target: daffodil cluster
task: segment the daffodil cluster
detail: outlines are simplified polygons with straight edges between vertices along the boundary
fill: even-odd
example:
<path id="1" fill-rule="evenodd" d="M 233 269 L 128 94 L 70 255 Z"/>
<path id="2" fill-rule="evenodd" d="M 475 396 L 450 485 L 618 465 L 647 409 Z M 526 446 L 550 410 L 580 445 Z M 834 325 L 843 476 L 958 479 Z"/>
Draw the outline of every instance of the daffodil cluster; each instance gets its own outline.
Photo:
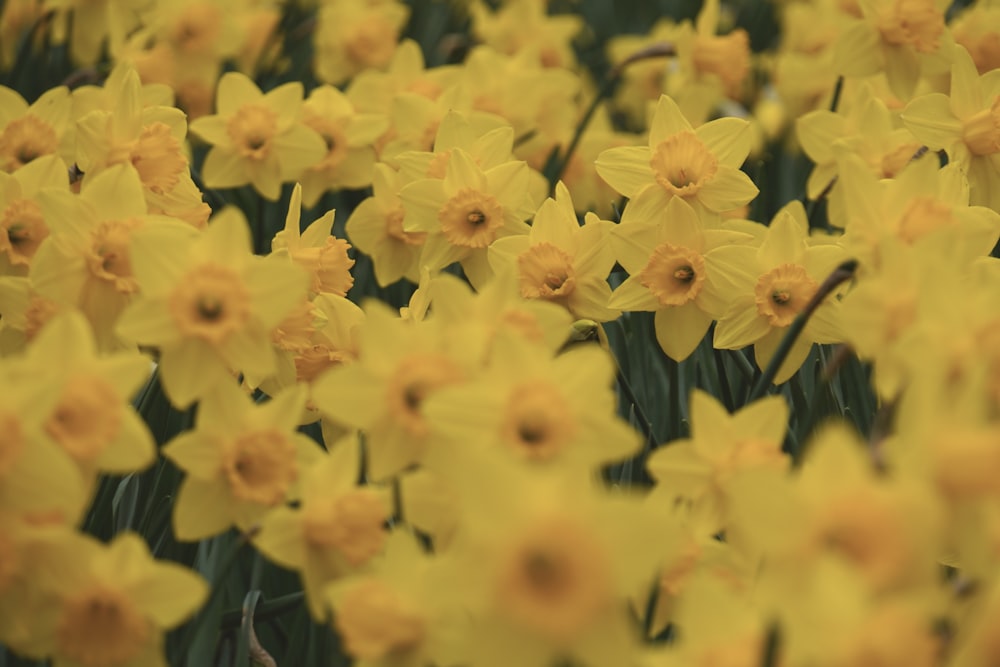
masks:
<path id="1" fill-rule="evenodd" d="M 563 14 L 536 0 L 405 3 L 395 0 L 10 0 L 0 14 L 0 127 L 0 653 L 67 667 L 133 667 L 249 661 L 309 664 L 313 639 L 335 633 L 344 656 L 364 667 L 626 666 L 975 667 L 1000 663 L 1000 194 L 1000 10 L 984 1 L 960 13 L 941 0 L 775 0 L 773 43 L 756 45 L 732 2 L 705 0 L 686 18 L 662 18 L 629 35 L 604 35 L 598 18 L 616 11 L 591 5 Z M 31 64 L 52 46 L 72 75 L 32 95 Z M 594 82 L 583 64 L 607 57 L 606 80 Z M 291 634 L 281 615 L 300 615 Z"/>

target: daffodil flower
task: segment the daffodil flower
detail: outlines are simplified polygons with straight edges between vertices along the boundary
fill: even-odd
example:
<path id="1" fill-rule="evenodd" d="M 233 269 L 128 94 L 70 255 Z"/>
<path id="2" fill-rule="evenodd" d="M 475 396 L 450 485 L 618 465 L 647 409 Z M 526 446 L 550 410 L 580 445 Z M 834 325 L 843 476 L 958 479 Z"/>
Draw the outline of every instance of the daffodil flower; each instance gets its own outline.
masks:
<path id="1" fill-rule="evenodd" d="M 263 196 L 271 201 L 279 199 L 282 183 L 297 179 L 304 170 L 319 163 L 327 152 L 326 145 L 319 133 L 302 122 L 303 88 L 300 82 L 286 83 L 264 94 L 245 74 L 230 72 L 220 78 L 216 100 L 218 114 L 195 119 L 189 130 L 212 146 L 202 168 L 205 185 L 211 188 L 232 188 L 250 183 Z"/>
<path id="2" fill-rule="evenodd" d="M 611 148 L 599 155 L 596 164 L 598 174 L 620 193 L 630 199 L 629 206 L 649 212 L 663 209 L 672 197 L 682 197 L 689 203 L 715 213 L 730 211 L 746 204 L 756 196 L 758 189 L 739 168 L 749 154 L 752 139 L 748 122 L 735 118 L 721 118 L 694 129 L 672 99 L 665 95 L 660 98 L 651 124 L 647 146 Z"/>

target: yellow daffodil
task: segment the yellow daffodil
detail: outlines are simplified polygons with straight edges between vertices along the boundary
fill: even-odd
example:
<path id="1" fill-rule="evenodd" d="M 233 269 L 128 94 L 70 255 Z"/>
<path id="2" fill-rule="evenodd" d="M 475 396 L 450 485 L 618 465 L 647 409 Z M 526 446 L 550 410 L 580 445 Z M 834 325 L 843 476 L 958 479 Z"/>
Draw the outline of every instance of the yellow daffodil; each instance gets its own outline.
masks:
<path id="1" fill-rule="evenodd" d="M 527 164 L 517 161 L 509 161 L 485 170 L 478 166 L 466 151 L 456 147 L 451 152 L 443 179 L 429 178 L 415 181 L 403 187 L 399 195 L 405 209 L 404 230 L 428 233 L 419 262 L 433 271 L 459 261 L 473 285 L 483 285 L 490 275 L 486 249 L 495 239 L 514 234 L 525 234 L 530 230 L 524 221 L 533 213 L 527 192 L 530 176 Z"/>
<path id="2" fill-rule="evenodd" d="M 424 400 L 444 387 L 465 381 L 470 371 L 462 350 L 449 349 L 440 324 L 432 320 L 417 322 L 401 320 L 376 301 L 366 304 L 366 320 L 359 328 L 359 356 L 357 362 L 332 368 L 313 384 L 313 398 L 319 411 L 337 424 L 364 431 L 368 455 L 368 478 L 374 481 L 382 481 L 423 459 L 430 430 L 423 409 Z"/>
<path id="3" fill-rule="evenodd" d="M 539 299 L 525 299 L 521 294 L 518 280 L 512 272 L 497 275 L 478 292 L 474 292 L 464 281 L 443 273 L 426 282 L 426 301 L 421 303 L 422 307 L 432 306 L 434 317 L 443 323 L 443 333 L 450 347 L 476 365 L 487 364 L 492 357 L 494 345 L 500 339 L 507 336 L 519 337 L 532 344 L 541 345 L 553 352 L 562 347 L 570 333 L 573 318 L 564 307 Z"/>
<path id="4" fill-rule="evenodd" d="M 692 392 L 689 408 L 692 433 L 691 438 L 669 443 L 654 452 L 647 460 L 647 467 L 658 484 L 654 492 L 657 497 L 684 498 L 693 501 L 709 517 L 710 527 L 705 534 L 715 534 L 726 526 L 729 501 L 727 487 L 730 479 L 744 470 L 761 467 L 782 471 L 788 469 L 789 459 L 781 450 L 790 412 L 784 398 L 776 396 L 767 397 L 745 407 L 731 416 L 715 398 L 700 390 Z"/>
<path id="5" fill-rule="evenodd" d="M 69 53 L 75 63 L 82 66 L 94 65 L 100 57 L 102 48 L 107 40 L 107 46 L 110 53 L 115 53 L 121 46 L 129 32 L 136 28 L 140 22 L 140 12 L 144 6 L 140 0 L 44 0 L 43 4 L 46 10 L 54 10 L 61 14 L 72 12 L 71 31 L 69 37 Z"/>
<path id="6" fill-rule="evenodd" d="M 491 11 L 484 3 L 474 0 L 470 6 L 473 33 L 484 43 L 503 53 L 513 55 L 523 50 L 532 52 L 543 66 L 575 69 L 576 59 L 571 44 L 574 37 L 584 26 L 582 18 L 571 14 L 547 15 L 545 5 L 534 0 L 512 0 L 506 3 L 496 12 Z"/>
<path id="7" fill-rule="evenodd" d="M 315 294 L 324 293 L 345 296 L 355 281 L 350 271 L 355 262 L 347 253 L 351 246 L 345 241 L 331 235 L 335 212 L 332 210 L 310 224 L 304 231 L 300 231 L 300 224 L 303 186 L 296 184 L 293 190 L 283 230 L 277 233 L 271 244 L 275 255 L 285 254 L 310 273 L 310 291 Z"/>
<path id="8" fill-rule="evenodd" d="M 260 389 L 271 396 L 281 388 L 289 387 L 297 383 L 309 387 L 309 397 L 302 418 L 303 423 L 314 421 L 319 418 L 312 396 L 312 386 L 326 371 L 341 364 L 353 362 L 358 356 L 358 328 L 364 320 L 364 313 L 359 307 L 345 298 L 330 294 L 320 294 L 296 310 L 277 326 L 272 334 L 278 354 L 278 370 L 274 376 L 261 383 Z"/>
<path id="9" fill-rule="evenodd" d="M 807 182 L 807 195 L 816 200 L 829 186 L 840 187 L 836 180 L 844 153 L 852 153 L 861 157 L 874 175 L 879 178 L 894 178 L 918 152 L 921 145 L 909 130 L 900 126 L 898 115 L 891 112 L 883 101 L 876 97 L 870 84 L 866 82 L 851 98 L 843 113 L 836 113 L 826 110 L 814 110 L 796 119 L 796 134 L 805 153 L 815 164 Z"/>
<path id="10" fill-rule="evenodd" d="M 271 330 L 305 297 L 307 281 L 305 271 L 285 259 L 255 257 L 251 251 L 251 233 L 244 217 L 234 209 L 228 209 L 217 215 L 201 235 L 186 225 L 164 225 L 136 231 L 129 247 L 141 294 L 121 315 L 116 331 L 124 338 L 159 350 L 162 386 L 173 404 L 183 409 L 218 384 L 230 381 L 233 372 L 244 372 L 256 378 L 265 378 L 276 372 L 276 360 L 270 337 Z"/>
<path id="11" fill-rule="evenodd" d="M 385 70 L 369 68 L 362 71 L 350 80 L 346 93 L 358 112 L 388 116 L 394 100 L 404 93 L 416 94 L 432 100 L 440 96 L 455 81 L 460 69 L 455 64 L 427 68 L 420 45 L 412 39 L 404 39 L 398 44 L 390 62 Z"/>
<path id="12" fill-rule="evenodd" d="M 373 3 L 362 0 L 347 0 L 343 2 L 324 3 L 318 12 L 314 43 L 314 66 L 317 77 L 326 83 L 338 86 L 366 68 L 385 69 L 391 62 L 401 33 L 410 15 L 410 8 L 396 0 Z"/>
<path id="13" fill-rule="evenodd" d="M 85 173 L 85 182 L 113 164 L 127 164 L 138 173 L 150 212 L 171 214 L 175 212 L 198 227 L 203 227 L 210 213 L 209 207 L 201 201 L 201 196 L 191 178 L 184 144 L 187 131 L 185 116 L 179 109 L 166 106 L 143 106 L 142 86 L 135 71 L 129 67 L 115 91 L 117 98 L 112 110 L 97 109 L 88 113 L 77 121 L 76 165 Z"/>
<path id="14" fill-rule="evenodd" d="M 991 2 L 981 2 L 962 8 L 950 23 L 949 27 L 956 43 L 968 51 L 980 74 L 985 74 L 1000 67 L 1000 52 L 997 47 L 1000 36 L 1000 8 Z"/>
<path id="15" fill-rule="evenodd" d="M 651 582 L 653 571 L 662 556 L 662 540 L 654 526 L 651 508 L 625 496 L 609 496 L 596 490 L 589 478 L 576 478 L 563 469 L 519 466 L 495 453 L 474 463 L 468 456 L 455 457 L 445 476 L 456 485 L 462 506 L 462 533 L 449 548 L 451 584 L 443 594 L 464 603 L 478 621 L 469 629 L 470 654 L 466 662 L 477 667 L 492 667 L 514 663 L 528 667 L 541 667 L 561 658 L 587 664 L 629 663 L 635 656 L 637 632 L 628 614 L 626 599 L 645 582 Z"/>
<path id="16" fill-rule="evenodd" d="M 131 62 L 119 62 L 111 69 L 101 86 L 86 84 L 74 89 L 72 93 L 73 116 L 76 121 L 95 110 L 113 111 L 121 98 L 131 71 L 137 69 Z M 139 95 L 143 108 L 164 106 L 173 107 L 175 100 L 174 92 L 167 84 L 146 82 L 141 84 Z"/>
<path id="17" fill-rule="evenodd" d="M 693 26 L 688 22 L 683 23 L 676 33 L 674 42 L 677 49 L 677 67 L 667 70 L 665 92 L 675 98 L 680 106 L 688 112 L 691 118 L 701 118 L 721 99 L 741 100 L 750 71 L 751 57 L 749 34 L 743 28 L 736 28 L 723 35 L 719 35 L 721 9 L 719 0 L 706 0 L 696 18 Z"/>
<path id="18" fill-rule="evenodd" d="M 406 232 L 403 228 L 405 210 L 398 194 L 402 181 L 399 173 L 381 162 L 375 166 L 373 177 L 373 195 L 360 203 L 352 212 L 346 223 L 345 231 L 356 248 L 370 257 L 378 284 L 383 287 L 393 284 L 404 277 L 415 283 L 419 281 L 418 262 L 426 236 L 426 232 Z"/>
<path id="19" fill-rule="evenodd" d="M 147 358 L 135 352 L 125 352 L 98 358 L 96 342 L 90 326 L 78 312 L 68 312 L 58 316 L 45 326 L 28 347 L 25 362 L 34 372 L 51 376 L 50 389 L 57 398 L 47 415 L 44 425 L 45 434 L 71 457 L 89 482 L 95 481 L 98 472 L 121 474 L 144 469 L 155 461 L 155 444 L 148 428 L 129 403 L 151 374 L 151 365 Z"/>
<path id="20" fill-rule="evenodd" d="M 801 203 L 794 201 L 779 212 L 772 221 L 760 248 L 732 245 L 718 250 L 718 261 L 745 268 L 740 277 L 750 277 L 733 291 L 733 299 L 724 316 L 718 321 L 714 336 L 714 346 L 719 349 L 738 349 L 753 343 L 758 367 L 766 368 L 791 324 L 813 297 L 820 285 L 846 257 L 841 247 L 827 244 L 808 245 L 807 240 L 808 223 Z M 774 383 L 779 384 L 789 379 L 804 362 L 814 342 L 827 343 L 841 342 L 842 337 L 837 316 L 836 302 L 828 297 L 817 309 L 796 341 L 775 376 Z"/>
<path id="21" fill-rule="evenodd" d="M 447 166 L 454 149 L 458 148 L 466 152 L 480 169 L 487 170 L 516 159 L 513 152 L 515 138 L 513 129 L 508 122 L 497 116 L 478 115 L 449 108 L 436 126 L 430 151 L 407 151 L 394 156 L 392 161 L 399 165 L 400 173 L 405 183 L 424 178 L 442 179 L 446 176 Z"/>
<path id="22" fill-rule="evenodd" d="M 655 310 L 654 324 L 657 341 L 668 356 L 677 361 L 687 358 L 703 339 L 712 321 L 723 316 L 735 295 L 736 286 L 746 280 L 745 267 L 718 259 L 718 250 L 736 242 L 744 242 L 752 238 L 739 232 L 706 229 L 695 210 L 680 198 L 672 198 L 663 211 L 651 219 L 640 219 L 631 204 L 627 207 L 621 224 L 611 235 L 612 249 L 619 263 L 631 274 L 611 295 L 609 306 L 628 311 Z"/>
<path id="23" fill-rule="evenodd" d="M 845 26 L 835 46 L 835 64 L 839 72 L 847 76 L 862 77 L 885 71 L 890 88 L 896 96 L 905 101 L 911 98 L 921 76 L 945 70 L 955 44 L 945 24 L 945 12 L 949 5 L 949 0 L 870 0 L 859 3 L 862 16 Z"/>
<path id="24" fill-rule="evenodd" d="M 165 446 L 163 454 L 188 474 L 178 492 L 173 511 L 174 535 L 182 541 L 199 540 L 219 533 L 234 525 L 242 530 L 248 530 L 270 510 L 298 496 L 300 475 L 322 457 L 322 449 L 308 437 L 295 431 L 305 400 L 305 391 L 300 388 L 287 389 L 264 404 L 256 404 L 233 382 L 219 385 L 201 399 L 195 429 L 180 435 Z"/>
<path id="25" fill-rule="evenodd" d="M 10 364 L 0 367 L 2 406 L 0 417 L 3 435 L 0 439 L 0 511 L 41 512 L 58 517 L 67 525 L 74 525 L 83 510 L 88 497 L 83 477 L 66 450 L 58 446 L 45 432 L 45 426 L 59 397 L 55 378 L 50 372 L 41 374 L 29 367 L 20 367 Z"/>
<path id="26" fill-rule="evenodd" d="M 684 597 L 677 602 L 677 611 L 674 617 L 675 626 L 678 630 L 678 637 L 661 652 L 652 654 L 647 664 L 651 667 L 663 667 L 680 664 L 701 667 L 724 664 L 734 667 L 747 667 L 758 664 L 765 652 L 767 628 L 764 612 L 754 600 L 717 568 L 710 571 L 703 570 L 693 574 L 684 588 Z"/>
<path id="27" fill-rule="evenodd" d="M 614 189 L 631 200 L 629 205 L 647 211 L 662 210 L 672 197 L 683 197 L 688 203 L 718 213 L 732 210 L 749 203 L 759 191 L 739 168 L 749 153 L 751 145 L 750 127 L 747 121 L 735 118 L 724 118 L 712 121 L 694 129 L 671 98 L 665 95 L 660 98 L 651 124 L 647 146 L 613 148 L 601 153 L 596 162 L 597 171 Z"/>
<path id="28" fill-rule="evenodd" d="M 268 558 L 285 567 L 299 572 L 311 615 L 318 621 L 326 620 L 325 588 L 336 579 L 369 569 L 374 559 L 382 553 L 386 539 L 385 523 L 392 511 L 390 496 L 385 488 L 359 485 L 360 465 L 360 444 L 357 436 L 352 434 L 331 445 L 331 453 L 303 472 L 297 508 L 278 507 L 262 519 L 260 532 L 254 539 L 255 546 Z"/>
<path id="29" fill-rule="evenodd" d="M 261 195 L 270 200 L 278 200 L 283 183 L 299 178 L 306 169 L 319 163 L 327 153 L 326 145 L 320 134 L 303 123 L 303 88 L 300 82 L 286 83 L 264 94 L 246 75 L 231 71 L 220 78 L 216 100 L 217 115 L 198 118 L 191 123 L 190 130 L 212 146 L 205 160 L 202 171 L 205 185 L 211 188 L 233 188 L 250 183 Z"/>
<path id="30" fill-rule="evenodd" d="M 424 403 L 424 415 L 434 439 L 433 450 L 428 453 L 427 466 L 433 469 L 440 457 L 451 458 L 457 449 L 491 448 L 508 453 L 518 460 L 588 471 L 607 463 L 623 460 L 634 454 L 641 444 L 639 434 L 615 415 L 615 397 L 611 388 L 614 366 L 611 356 L 598 346 L 577 346 L 555 357 L 544 347 L 513 336 L 497 339 L 489 367 L 479 378 L 471 382 L 442 389 Z"/>
<path id="31" fill-rule="evenodd" d="M 53 234 L 40 245 L 28 274 L 41 295 L 58 303 L 78 307 L 90 321 L 101 349 L 106 350 L 122 347 L 122 343 L 114 333 L 114 328 L 121 313 L 134 298 L 139 289 L 130 248 L 130 240 L 136 231 L 149 225 L 172 224 L 177 222 L 149 215 L 139 175 L 129 165 L 116 165 L 91 178 L 78 195 L 65 191 L 49 190 L 39 195 L 42 212 L 47 220 L 53 220 Z"/>
<path id="32" fill-rule="evenodd" d="M 447 585 L 441 564 L 423 552 L 414 535 L 405 529 L 396 529 L 387 539 L 385 554 L 371 571 L 329 586 L 325 595 L 334 612 L 333 627 L 341 637 L 346 652 L 359 667 L 416 667 L 426 664 L 460 664 L 464 662 L 467 638 L 464 632 L 469 623 L 462 609 L 441 599 L 439 586 Z"/>
<path id="33" fill-rule="evenodd" d="M 304 204 L 308 208 L 315 206 L 321 195 L 328 190 L 359 189 L 372 185 L 372 171 L 376 162 L 374 143 L 388 129 L 389 121 L 385 115 L 358 113 L 347 96 L 332 86 L 324 85 L 314 89 L 303 103 L 303 123 L 318 132 L 325 142 L 327 149 L 325 156 L 316 164 L 307 168 L 301 176 Z"/>
<path id="34" fill-rule="evenodd" d="M 67 536 L 58 547 L 46 549 L 39 565 L 39 584 L 52 599 L 37 620 L 40 628 L 33 652 L 51 656 L 53 664 L 62 667 L 85 665 L 93 667 L 161 667 L 166 664 L 163 645 L 165 632 L 176 627 L 193 615 L 207 598 L 209 587 L 200 575 L 176 563 L 154 560 L 143 538 L 133 533 L 123 533 L 106 545 L 86 535 Z"/>
<path id="35" fill-rule="evenodd" d="M 66 165 L 58 156 L 51 155 L 38 158 L 10 175 L 0 171 L 0 275 L 26 275 L 32 260 L 42 241 L 49 236 L 52 225 L 46 222 L 44 211 L 38 202 L 36 195 L 43 189 L 49 188 L 69 192 L 69 186 Z"/>
<path id="36" fill-rule="evenodd" d="M 807 568 L 790 568 L 790 563 L 811 561 L 815 564 L 830 556 L 849 566 L 873 593 L 883 593 L 932 584 L 936 575 L 937 562 L 943 543 L 944 514 L 939 501 L 926 481 L 907 474 L 880 474 L 870 451 L 846 425 L 836 424 L 819 431 L 807 446 L 806 460 L 799 474 L 790 480 L 779 468 L 759 466 L 733 478 L 730 485 L 733 532 L 760 549 L 779 577 L 784 570 L 789 577 L 801 576 Z"/>
<path id="37" fill-rule="evenodd" d="M 699 618 L 704 607 L 711 604 L 703 587 L 706 581 L 716 584 L 724 583 L 730 585 L 721 590 L 729 604 L 743 602 L 740 592 L 750 585 L 753 575 L 750 560 L 740 553 L 737 547 L 717 539 L 718 527 L 705 513 L 698 510 L 690 513 L 683 509 L 684 505 L 674 505 L 680 510 L 668 516 L 669 520 L 657 528 L 665 534 L 664 557 L 662 561 L 655 592 L 656 598 L 649 624 L 650 638 L 661 634 L 671 622 L 684 629 L 684 639 L 693 639 L 698 633 L 710 631 L 705 625 L 706 618 Z M 646 614 L 650 588 L 646 582 L 633 600 L 636 611 L 640 618 Z M 723 625 L 728 619 L 719 618 L 725 607 L 721 605 L 713 612 L 717 615 L 711 626 Z M 663 503 L 663 495 L 654 493 L 647 496 L 647 503 Z"/>
<path id="38" fill-rule="evenodd" d="M 951 94 L 933 93 L 919 97 L 906 106 L 902 115 L 903 121 L 916 137 L 932 150 L 946 150 L 951 161 L 959 164 L 968 177 L 970 186 L 970 203 L 1000 210 L 1000 169 L 996 166 L 1000 149 L 1000 80 L 990 76 L 979 76 L 971 57 L 964 48 L 955 48 L 951 71 Z"/>
<path id="39" fill-rule="evenodd" d="M 959 243 L 964 249 L 963 266 L 975 257 L 989 254 L 1000 237 L 1000 213 L 982 206 L 969 206 L 970 192 L 968 182 L 958 165 L 954 163 L 940 169 L 936 156 L 930 155 L 913 161 L 894 180 L 880 181 L 861 168 L 860 160 L 846 157 L 842 166 L 840 205 L 831 208 L 831 222 L 846 229 L 840 244 L 860 262 L 863 270 L 877 266 L 880 259 L 877 253 L 878 244 L 889 236 L 911 246 L 953 246 Z"/>
<path id="40" fill-rule="evenodd" d="M 547 199 L 536 213 L 529 234 L 501 238 L 490 245 L 488 255 L 491 266 L 496 274 L 511 269 L 517 273 L 522 297 L 530 299 L 542 299 L 562 305 L 577 319 L 589 319 L 602 322 L 617 318 L 620 312 L 606 307 L 612 291 L 606 279 L 613 267 L 615 258 L 608 240 L 613 224 L 588 213 L 584 226 L 579 224 L 568 189 L 560 182 L 556 187 L 555 198 Z"/>
<path id="41" fill-rule="evenodd" d="M 543 67 L 534 53 L 526 50 L 509 57 L 484 43 L 472 49 L 465 61 L 458 86 L 471 98 L 472 108 L 501 116 L 513 126 L 516 136 L 520 137 L 530 133 L 563 136 L 566 130 L 566 123 L 574 123 L 577 116 L 577 100 L 580 93 L 581 80 L 568 70 L 556 67 Z"/>
<path id="42" fill-rule="evenodd" d="M 77 310 L 72 306 L 56 302 L 41 295 L 34 286 L 30 278 L 7 276 L 0 278 L 0 356 L 14 356 L 20 353 L 27 345 L 56 314 L 69 310 Z"/>
<path id="43" fill-rule="evenodd" d="M 72 160 L 72 151 L 67 149 L 67 135 L 70 128 L 70 117 L 72 104 L 68 89 L 64 87 L 50 88 L 35 101 L 30 106 L 18 92 L 0 85 L 0 164 L 0 170 L 10 173 L 44 155 L 58 155 L 68 162 Z"/>

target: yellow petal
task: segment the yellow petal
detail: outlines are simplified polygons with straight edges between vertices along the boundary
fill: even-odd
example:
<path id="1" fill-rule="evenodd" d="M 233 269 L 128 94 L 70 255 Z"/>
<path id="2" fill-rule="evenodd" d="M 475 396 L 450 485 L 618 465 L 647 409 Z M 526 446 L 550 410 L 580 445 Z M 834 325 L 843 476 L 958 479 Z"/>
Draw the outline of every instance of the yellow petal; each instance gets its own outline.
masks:
<path id="1" fill-rule="evenodd" d="M 225 484 L 218 482 L 207 482 L 188 476 L 181 484 L 174 504 L 173 521 L 174 535 L 180 541 L 195 541 L 204 539 L 222 532 L 232 524 L 233 501 Z"/>

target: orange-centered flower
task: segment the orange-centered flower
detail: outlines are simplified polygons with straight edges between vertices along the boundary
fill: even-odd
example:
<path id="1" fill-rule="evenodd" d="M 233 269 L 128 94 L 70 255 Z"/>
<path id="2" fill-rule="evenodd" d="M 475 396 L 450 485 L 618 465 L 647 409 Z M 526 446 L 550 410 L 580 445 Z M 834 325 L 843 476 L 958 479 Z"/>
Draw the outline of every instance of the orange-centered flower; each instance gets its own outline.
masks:
<path id="1" fill-rule="evenodd" d="M 155 122 L 144 127 L 136 140 L 129 145 L 128 161 L 136 168 L 144 187 L 157 194 L 164 194 L 170 192 L 177 186 L 189 166 L 182 150 L 181 144 L 173 134 L 170 126 L 162 122 Z"/>
<path id="2" fill-rule="evenodd" d="M 388 517 L 385 499 L 371 489 L 360 487 L 348 491 L 336 497 L 317 499 L 305 506 L 303 519 L 305 539 L 311 547 L 319 549 L 332 547 L 340 553 L 351 566 L 360 566 L 382 551 L 386 536 L 385 523 Z"/>
<path id="3" fill-rule="evenodd" d="M 41 209 L 37 203 L 30 199 L 15 199 L 0 214 L 0 253 L 5 253 L 12 265 L 28 266 L 42 241 L 49 236 L 50 231 L 44 220 Z"/>
<path id="4" fill-rule="evenodd" d="M 962 139 L 972 154 L 978 156 L 989 155 L 1000 152 L 1000 96 L 996 96 L 990 103 L 988 107 L 980 110 L 962 121 L 962 128 L 961 133 Z"/>
<path id="5" fill-rule="evenodd" d="M 29 114 L 14 120 L 7 124 L 0 136 L 0 165 L 5 171 L 12 172 L 42 156 L 55 153 L 58 147 L 58 137 L 54 128 L 48 123 L 34 115 Z"/>
<path id="6" fill-rule="evenodd" d="M 666 190 L 676 195 L 685 197 L 694 196 L 700 188 L 714 177 L 718 169 L 718 161 L 708 150 L 704 144 L 693 131 L 683 131 L 666 138 L 653 148 L 653 153 L 650 164 L 657 182 Z"/>
<path id="7" fill-rule="evenodd" d="M 361 660 L 377 660 L 393 654 L 405 652 L 422 642 L 425 634 L 425 621 L 423 615 L 411 606 L 389 586 L 375 579 L 366 579 L 351 589 L 339 603 L 333 622 L 345 643 L 345 648 L 350 655 Z"/>
<path id="8" fill-rule="evenodd" d="M 464 373 L 456 366 L 454 361 L 444 354 L 424 353 L 409 356 L 401 361 L 395 370 L 387 386 L 389 405 L 393 418 L 414 436 L 422 436 L 427 434 L 427 426 L 421 408 L 426 397 L 435 390 L 457 382 L 464 378 Z"/>
<path id="9" fill-rule="evenodd" d="M 577 637 L 613 599 L 611 594 L 610 563 L 603 547 L 585 527 L 567 518 L 553 516 L 540 518 L 512 543 L 503 557 L 496 591 L 498 606 L 513 620 L 557 642 L 570 641 Z"/>
<path id="10" fill-rule="evenodd" d="M 505 441 L 520 457 L 540 461 L 552 459 L 565 447 L 571 444 L 577 428 L 578 422 L 559 388 L 544 382 L 525 383 L 510 392 L 501 429 Z"/>
<path id="11" fill-rule="evenodd" d="M 242 500 L 272 506 L 285 499 L 291 483 L 299 476 L 295 460 L 296 448 L 289 435 L 274 427 L 244 432 L 228 443 L 223 454 L 223 468 L 233 496 Z"/>
<path id="12" fill-rule="evenodd" d="M 663 306 L 679 306 L 695 299 L 700 292 L 705 279 L 704 270 L 704 260 L 701 254 L 686 247 L 678 247 L 668 243 L 663 243 L 655 248 L 646 266 L 639 274 L 639 282 L 653 293 Z"/>
<path id="13" fill-rule="evenodd" d="M 140 654 L 154 629 L 134 603 L 123 591 L 100 584 L 94 586 L 78 593 L 65 602 L 56 629 L 56 641 L 59 653 L 77 664 L 92 667 L 127 664 Z"/>
<path id="14" fill-rule="evenodd" d="M 238 273 L 227 267 L 209 263 L 193 268 L 168 297 L 170 312 L 182 334 L 199 338 L 215 345 L 221 344 L 234 332 L 244 327 L 250 316 L 250 297 L 245 284 Z"/>
<path id="15" fill-rule="evenodd" d="M 131 263 L 128 250 L 130 237 L 133 230 L 142 226 L 142 220 L 135 218 L 130 219 L 104 220 L 91 232 L 91 246 L 86 258 L 88 266 L 93 275 L 99 279 L 111 283 L 116 290 L 124 294 L 130 294 L 138 291 L 138 285 L 133 276 Z"/>
<path id="16" fill-rule="evenodd" d="M 487 194 L 466 188 L 459 191 L 445 203 L 438 214 L 443 234 L 452 244 L 469 248 L 487 248 L 496 238 L 497 230 L 503 226 L 503 211 L 495 198 Z"/>
<path id="17" fill-rule="evenodd" d="M 521 294 L 526 298 L 540 298 L 553 300 L 568 297 L 575 287 L 576 282 L 574 276 L 573 259 L 567 252 L 549 242 L 540 242 L 531 246 L 517 258 Z"/>
<path id="18" fill-rule="evenodd" d="M 876 10 L 876 25 L 884 41 L 893 46 L 909 45 L 921 53 L 932 53 L 939 48 L 941 36 L 945 29 L 944 14 L 935 5 L 934 0 L 895 0 L 884 4 Z"/>
<path id="19" fill-rule="evenodd" d="M 116 438 L 121 427 L 123 406 L 119 394 L 101 376 L 80 374 L 66 383 L 61 397 L 45 427 L 46 432 L 74 459 L 83 462 L 92 462 Z"/>
<path id="20" fill-rule="evenodd" d="M 767 319 L 772 327 L 788 327 L 803 310 L 818 289 L 818 285 L 807 273 L 803 266 L 795 264 L 783 264 L 772 269 L 758 278 L 754 289 L 755 301 L 759 314 Z"/>

